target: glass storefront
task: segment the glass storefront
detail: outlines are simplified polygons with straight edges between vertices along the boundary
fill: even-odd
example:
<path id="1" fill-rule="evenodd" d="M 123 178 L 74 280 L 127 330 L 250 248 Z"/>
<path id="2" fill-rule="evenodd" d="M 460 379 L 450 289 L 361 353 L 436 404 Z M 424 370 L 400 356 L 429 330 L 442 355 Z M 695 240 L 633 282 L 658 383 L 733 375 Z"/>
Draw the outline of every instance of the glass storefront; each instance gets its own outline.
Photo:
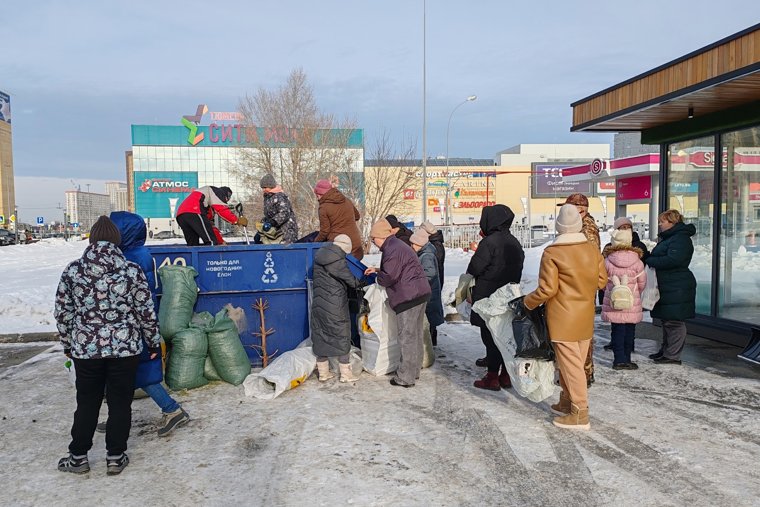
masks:
<path id="1" fill-rule="evenodd" d="M 682 212 L 685 222 L 694 224 L 698 232 L 693 238 L 695 251 L 690 267 L 697 280 L 697 314 L 715 316 L 755 325 L 760 324 L 760 300 L 757 296 L 760 285 L 760 190 L 760 127 L 746 129 L 672 144 L 668 145 L 667 176 L 667 207 Z M 715 190 L 715 165 L 720 169 L 720 193 Z M 719 265 L 714 267 L 713 260 L 716 245 L 720 245 Z M 715 207 L 719 210 L 720 222 L 719 227 L 714 227 Z M 721 157 L 716 165 L 716 145 L 721 147 Z M 714 293 L 718 295 L 714 315 L 712 302 Z M 716 278 L 718 282 L 717 292 L 712 285 Z"/>

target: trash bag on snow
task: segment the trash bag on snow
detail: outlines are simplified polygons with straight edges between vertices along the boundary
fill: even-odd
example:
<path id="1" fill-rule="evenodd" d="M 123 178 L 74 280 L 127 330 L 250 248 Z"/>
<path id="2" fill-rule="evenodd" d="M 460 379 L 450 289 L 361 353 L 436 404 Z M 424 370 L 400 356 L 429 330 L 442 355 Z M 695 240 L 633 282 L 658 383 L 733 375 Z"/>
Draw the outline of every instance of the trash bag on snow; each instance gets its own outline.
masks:
<path id="1" fill-rule="evenodd" d="M 287 390 L 293 389 L 304 382 L 316 367 L 316 357 L 312 351 L 310 340 L 305 340 L 309 344 L 302 342 L 296 349 L 285 352 L 278 356 L 265 368 L 259 372 L 250 374 L 243 383 L 246 396 L 252 396 L 259 399 L 273 399 Z"/>
<path id="2" fill-rule="evenodd" d="M 204 368 L 208 347 L 207 337 L 205 332 L 197 328 L 190 327 L 176 333 L 172 342 L 165 378 L 167 385 L 173 390 L 197 388 L 207 384 L 208 380 L 204 376 Z"/>
<path id="3" fill-rule="evenodd" d="M 240 385 L 251 372 L 251 363 L 240 340 L 237 326 L 233 320 L 228 317 L 228 309 L 225 307 L 216 314 L 213 326 L 207 331 L 209 355 L 219 376 L 224 381 L 234 385 Z"/>
<path id="4" fill-rule="evenodd" d="M 512 324 L 514 314 L 508 303 L 521 296 L 521 290 L 519 284 L 508 284 L 500 288 L 489 297 L 478 301 L 473 304 L 473 308 L 484 320 L 503 358 L 514 388 L 518 394 L 535 402 L 543 401 L 552 395 L 554 391 L 554 363 L 547 360 L 515 358 L 516 344 Z"/>
<path id="5" fill-rule="evenodd" d="M 369 314 L 359 316 L 358 327 L 361 341 L 362 359 L 365 370 L 374 375 L 379 376 L 396 371 L 400 363 L 400 349 L 397 339 L 396 316 L 387 302 L 387 294 L 385 288 L 375 284 L 368 288 L 365 297 L 369 305 L 370 310 Z"/>
<path id="6" fill-rule="evenodd" d="M 427 368 L 433 365 L 435 361 L 435 351 L 432 342 L 432 338 L 430 330 L 430 325 L 428 320 L 426 316 L 424 317 L 423 340 L 423 347 L 422 368 Z"/>
<path id="7" fill-rule="evenodd" d="M 194 267 L 169 265 L 160 268 L 158 272 L 161 279 L 162 293 L 160 300 L 158 317 L 160 332 L 166 342 L 170 343 L 177 332 L 187 328 L 193 316 L 193 308 L 197 298 L 198 287 L 194 279 L 198 274 Z"/>
<path id="8" fill-rule="evenodd" d="M 524 307 L 524 297 L 520 297 L 509 302 L 508 304 L 514 315 L 512 325 L 516 347 L 515 357 L 540 359 L 554 361 L 554 352 L 550 343 L 545 315 L 545 306 L 543 305 L 531 311 Z"/>

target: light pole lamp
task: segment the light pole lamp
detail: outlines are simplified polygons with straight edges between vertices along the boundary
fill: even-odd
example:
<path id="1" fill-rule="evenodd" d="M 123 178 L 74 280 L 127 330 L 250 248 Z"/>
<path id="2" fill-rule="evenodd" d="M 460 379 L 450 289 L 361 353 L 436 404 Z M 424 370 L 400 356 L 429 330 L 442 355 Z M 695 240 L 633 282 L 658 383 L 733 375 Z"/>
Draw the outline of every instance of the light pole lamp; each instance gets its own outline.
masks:
<path id="1" fill-rule="evenodd" d="M 476 95 L 469 96 L 455 107 L 452 111 L 449 117 L 447 126 L 446 137 L 446 196 L 445 202 L 446 206 L 446 225 L 451 225 L 450 196 L 450 192 L 451 180 L 449 170 L 449 137 L 451 121 L 456 110 L 467 102 L 472 102 L 478 99 Z"/>

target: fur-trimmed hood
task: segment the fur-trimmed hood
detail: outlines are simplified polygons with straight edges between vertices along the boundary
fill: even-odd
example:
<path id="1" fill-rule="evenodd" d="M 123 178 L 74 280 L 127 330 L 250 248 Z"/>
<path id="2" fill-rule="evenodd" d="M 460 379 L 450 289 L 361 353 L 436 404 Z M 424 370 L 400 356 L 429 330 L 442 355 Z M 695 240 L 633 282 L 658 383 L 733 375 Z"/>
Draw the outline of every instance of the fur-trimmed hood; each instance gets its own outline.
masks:
<path id="1" fill-rule="evenodd" d="M 621 245 L 613 247 L 610 243 L 603 248 L 602 254 L 604 258 L 608 257 L 612 253 L 618 251 L 628 251 L 635 252 L 641 259 L 643 256 L 643 252 L 640 248 L 632 246 L 625 245 Z"/>

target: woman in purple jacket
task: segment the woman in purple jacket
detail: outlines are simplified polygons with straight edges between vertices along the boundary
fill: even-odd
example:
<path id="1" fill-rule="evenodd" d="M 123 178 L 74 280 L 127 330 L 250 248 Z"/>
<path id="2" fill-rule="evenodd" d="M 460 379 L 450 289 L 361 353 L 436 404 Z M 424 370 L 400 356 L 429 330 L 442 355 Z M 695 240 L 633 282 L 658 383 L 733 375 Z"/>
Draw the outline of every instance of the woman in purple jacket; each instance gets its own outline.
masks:
<path id="1" fill-rule="evenodd" d="M 387 290 L 389 304 L 396 314 L 397 319 L 398 339 L 401 355 L 400 365 L 390 383 L 395 386 L 410 387 L 414 385 L 420 373 L 423 355 L 423 327 L 426 304 L 431 295 L 431 289 L 424 271 L 415 252 L 405 243 L 393 235 L 391 224 L 385 219 L 381 219 L 372 226 L 370 233 L 371 240 L 380 250 L 382 254 L 380 268 L 369 267 L 365 272 L 366 275 L 377 273 L 377 282 Z"/>

